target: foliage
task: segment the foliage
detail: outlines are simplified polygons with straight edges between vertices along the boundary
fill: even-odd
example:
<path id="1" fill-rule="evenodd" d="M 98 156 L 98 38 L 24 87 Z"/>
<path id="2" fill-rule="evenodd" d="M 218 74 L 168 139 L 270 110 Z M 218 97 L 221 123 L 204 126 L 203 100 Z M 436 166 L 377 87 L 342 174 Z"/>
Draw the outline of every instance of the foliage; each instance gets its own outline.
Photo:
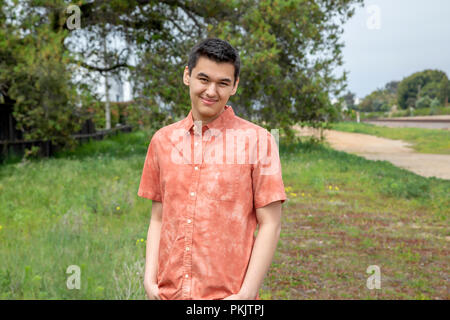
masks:
<path id="1" fill-rule="evenodd" d="M 156 108 L 162 112 L 166 112 L 175 118 L 186 114 L 190 107 L 188 91 L 182 82 L 182 74 L 191 46 L 204 37 L 217 37 L 227 40 L 240 51 L 242 66 L 238 92 L 230 101 L 239 116 L 255 121 L 266 127 L 279 127 L 285 131 L 288 137 L 293 138 L 293 133 L 290 129 L 291 125 L 299 122 L 319 127 L 336 118 L 338 113 L 336 108 L 329 101 L 329 95 L 338 95 L 345 85 L 346 75 L 336 79 L 330 74 L 333 68 L 342 64 L 341 49 L 343 44 L 339 42 L 339 36 L 343 30 L 331 17 L 337 15 L 344 21 L 352 16 L 354 11 L 351 5 L 362 1 L 342 1 L 332 4 L 328 1 L 315 0 L 301 1 L 236 1 L 221 0 L 210 6 L 204 1 L 187 1 L 185 8 L 161 4 L 157 7 L 167 16 L 171 13 L 166 22 L 173 31 L 139 44 L 144 50 L 140 51 L 140 62 L 133 71 L 134 79 L 142 85 L 136 87 L 136 92 L 139 97 L 151 97 L 158 101 Z"/>
<path id="2" fill-rule="evenodd" d="M 358 106 L 361 111 L 370 112 L 386 111 L 390 110 L 390 108 L 395 102 L 395 94 L 391 93 L 385 89 L 379 89 L 374 91 L 365 97 Z"/>
<path id="3" fill-rule="evenodd" d="M 385 91 L 386 89 L 389 93 L 396 94 L 397 92 L 398 86 L 400 82 L 401 81 L 397 81 L 393 80 L 395 81 L 391 81 L 385 85 Z"/>
<path id="4" fill-rule="evenodd" d="M 207 37 L 219 37 L 227 40 L 240 51 L 242 63 L 240 87 L 230 103 L 239 115 L 269 128 L 277 127 L 286 132 L 288 138 L 295 138 L 291 127 L 295 122 L 321 128 L 338 117 L 338 108 L 330 103 L 330 96 L 339 96 L 346 86 L 346 71 L 341 77 L 334 76 L 332 71 L 342 64 L 342 43 L 339 36 L 343 33 L 343 23 L 354 14 L 354 4 L 362 4 L 363 0 L 342 0 L 338 1 L 316 0 L 218 0 L 212 6 L 210 1 L 133 0 L 95 1 L 80 0 L 76 3 L 81 11 L 81 30 L 68 30 L 66 23 L 68 15 L 65 10 L 70 3 L 62 0 L 46 1 L 23 0 L 19 5 L 2 5 L 2 9 L 10 18 L 9 32 L 3 34 L 1 48 L 6 48 L 11 59 L 1 73 L 0 84 L 8 87 L 7 94 L 16 99 L 15 114 L 22 129 L 26 130 L 28 139 L 50 139 L 63 142 L 67 141 L 70 133 L 77 129 L 82 115 L 87 116 L 85 108 L 78 110 L 76 106 L 86 106 L 99 99 L 96 90 L 104 84 L 98 81 L 99 76 L 117 75 L 124 81 L 128 76 L 134 88 L 134 105 L 137 110 L 150 110 L 151 117 L 169 122 L 186 115 L 190 108 L 188 91 L 181 81 L 189 50 L 198 41 Z M 115 39 L 122 43 L 121 47 L 112 45 Z M 82 79 L 75 83 L 74 74 Z"/>
<path id="5" fill-rule="evenodd" d="M 136 101 L 121 102 L 110 102 L 111 118 L 111 123 L 112 127 L 121 124 L 128 124 L 135 127 L 146 128 L 158 128 L 173 122 L 173 118 L 155 108 L 152 100 L 140 101 Z M 99 101 L 92 101 L 92 102 L 87 109 L 92 119 L 95 124 L 96 128 L 105 128 L 105 102 Z"/>
<path id="6" fill-rule="evenodd" d="M 442 105 L 445 106 L 448 104 L 449 88 L 449 82 L 447 77 L 443 77 L 439 86 L 439 100 Z"/>
<path id="7" fill-rule="evenodd" d="M 357 108 L 355 104 L 355 94 L 349 91 L 343 96 L 345 104 L 348 109 L 355 109 Z"/>
<path id="8" fill-rule="evenodd" d="M 443 71 L 437 70 L 425 70 L 421 72 L 417 72 L 403 79 L 398 86 L 397 99 L 400 108 L 405 109 L 409 107 L 414 107 L 418 99 L 423 96 L 428 95 L 430 99 L 439 98 L 442 104 L 447 94 L 446 84 L 448 81 L 447 75 Z"/>
<path id="9" fill-rule="evenodd" d="M 47 23 L 42 22 L 39 15 L 30 13 L 22 19 L 7 23 L 5 18 L 2 22 L 2 30 L 6 35 L 0 37 L 0 56 L 6 57 L 1 61 L 0 76 L 0 85 L 5 93 L 10 98 L 15 101 L 13 115 L 17 121 L 17 129 L 23 130 L 25 140 L 49 140 L 56 144 L 74 146 L 74 141 L 69 136 L 80 128 L 84 114 L 82 108 L 78 107 L 90 95 L 86 94 L 81 99 L 78 93 L 76 84 L 72 81 L 72 74 L 75 70 L 69 67 L 69 56 L 61 44 L 67 32 L 55 33 Z M 6 8 L 2 2 L 2 10 Z M 33 154 L 38 151 L 34 150 Z"/>
<path id="10" fill-rule="evenodd" d="M 431 101 L 430 106 L 432 108 L 438 108 L 441 104 L 439 100 L 440 99 L 435 98 Z"/>
<path id="11" fill-rule="evenodd" d="M 415 106 L 417 109 L 426 108 L 430 107 L 432 102 L 432 99 L 428 96 L 425 96 L 421 97 L 416 101 Z"/>
<path id="12" fill-rule="evenodd" d="M 399 81 L 391 81 L 386 84 L 384 88 L 375 90 L 364 98 L 358 106 L 358 109 L 365 112 L 382 112 L 389 111 L 392 106 L 396 103 L 396 97 Z"/>

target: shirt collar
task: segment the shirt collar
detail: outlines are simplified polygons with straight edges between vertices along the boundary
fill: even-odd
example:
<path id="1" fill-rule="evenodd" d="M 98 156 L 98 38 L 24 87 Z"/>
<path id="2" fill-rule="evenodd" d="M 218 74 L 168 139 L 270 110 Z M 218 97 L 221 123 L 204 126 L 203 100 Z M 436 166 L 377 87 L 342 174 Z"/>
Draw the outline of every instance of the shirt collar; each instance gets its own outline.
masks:
<path id="1" fill-rule="evenodd" d="M 222 129 L 226 128 L 228 123 L 235 117 L 235 114 L 231 106 L 227 105 L 226 105 L 223 112 L 215 119 L 209 123 L 203 126 L 207 129 L 218 129 L 218 131 L 222 131 Z M 192 113 L 192 109 L 191 109 L 188 115 L 182 122 L 182 127 L 188 132 L 193 128 L 194 124 Z M 214 135 L 218 134 L 217 130 L 212 130 Z"/>

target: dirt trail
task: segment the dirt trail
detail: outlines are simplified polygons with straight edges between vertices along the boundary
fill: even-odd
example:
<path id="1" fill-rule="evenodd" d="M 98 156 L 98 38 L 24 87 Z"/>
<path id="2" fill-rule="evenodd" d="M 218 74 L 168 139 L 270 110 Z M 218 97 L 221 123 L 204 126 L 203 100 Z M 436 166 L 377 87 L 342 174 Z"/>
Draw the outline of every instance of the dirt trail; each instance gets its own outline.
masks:
<path id="1" fill-rule="evenodd" d="M 443 155 L 418 153 L 410 147 L 410 144 L 401 140 L 393 140 L 360 133 L 350 133 L 331 130 L 325 130 L 324 135 L 326 140 L 334 149 L 356 154 L 370 160 L 386 160 L 397 166 L 411 171 L 419 175 L 427 177 L 435 177 L 450 180 L 450 155 Z M 310 128 L 301 128 L 296 127 L 301 136 L 319 135 L 318 131 Z"/>

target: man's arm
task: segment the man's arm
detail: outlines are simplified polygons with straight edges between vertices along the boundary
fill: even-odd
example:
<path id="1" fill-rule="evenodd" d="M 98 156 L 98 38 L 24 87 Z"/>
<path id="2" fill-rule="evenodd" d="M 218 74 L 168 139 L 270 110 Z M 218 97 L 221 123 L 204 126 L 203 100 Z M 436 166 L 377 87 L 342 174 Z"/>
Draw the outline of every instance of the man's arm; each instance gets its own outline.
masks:
<path id="1" fill-rule="evenodd" d="M 255 299 L 263 282 L 265 276 L 271 264 L 278 242 L 281 230 L 281 201 L 275 201 L 264 207 L 256 209 L 256 213 L 259 226 L 258 233 L 253 248 L 245 278 L 239 293 L 225 298 L 234 300 L 245 299 Z"/>
<path id="2" fill-rule="evenodd" d="M 152 209 L 150 223 L 147 236 L 146 253 L 146 258 L 144 278 L 144 286 L 147 293 L 149 299 L 156 299 L 160 298 L 157 292 L 158 253 L 159 251 L 160 236 L 161 232 L 162 216 L 162 203 L 154 200 L 152 200 Z"/>

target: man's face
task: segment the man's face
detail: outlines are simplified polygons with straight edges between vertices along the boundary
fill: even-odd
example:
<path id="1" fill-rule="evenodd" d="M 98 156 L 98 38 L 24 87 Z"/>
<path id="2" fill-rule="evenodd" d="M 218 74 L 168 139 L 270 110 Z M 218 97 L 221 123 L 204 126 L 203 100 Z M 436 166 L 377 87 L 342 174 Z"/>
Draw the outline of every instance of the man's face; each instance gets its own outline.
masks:
<path id="1" fill-rule="evenodd" d="M 187 66 L 184 71 L 184 83 L 190 87 L 190 95 L 193 115 L 196 120 L 206 121 L 214 119 L 222 110 L 228 101 L 230 96 L 235 94 L 238 86 L 239 78 L 234 83 L 234 64 L 226 62 L 219 63 L 204 57 L 200 57 L 195 65 L 189 77 L 189 70 Z"/>

